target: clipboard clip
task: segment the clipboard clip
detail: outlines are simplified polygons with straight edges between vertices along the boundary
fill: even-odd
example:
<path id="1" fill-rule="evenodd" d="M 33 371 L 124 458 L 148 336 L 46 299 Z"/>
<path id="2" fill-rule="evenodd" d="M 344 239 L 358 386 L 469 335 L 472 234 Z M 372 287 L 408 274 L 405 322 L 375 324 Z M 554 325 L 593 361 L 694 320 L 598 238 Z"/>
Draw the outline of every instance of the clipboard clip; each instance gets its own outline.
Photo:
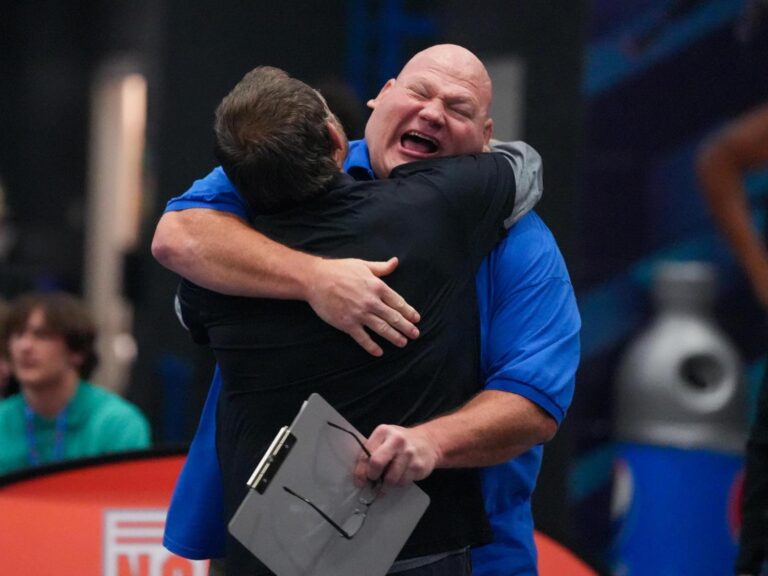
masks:
<path id="1" fill-rule="evenodd" d="M 290 431 L 289 426 L 283 426 L 273 440 L 270 446 L 255 469 L 248 481 L 247 484 L 251 489 L 255 490 L 260 494 L 264 493 L 290 451 L 296 443 L 296 438 Z"/>

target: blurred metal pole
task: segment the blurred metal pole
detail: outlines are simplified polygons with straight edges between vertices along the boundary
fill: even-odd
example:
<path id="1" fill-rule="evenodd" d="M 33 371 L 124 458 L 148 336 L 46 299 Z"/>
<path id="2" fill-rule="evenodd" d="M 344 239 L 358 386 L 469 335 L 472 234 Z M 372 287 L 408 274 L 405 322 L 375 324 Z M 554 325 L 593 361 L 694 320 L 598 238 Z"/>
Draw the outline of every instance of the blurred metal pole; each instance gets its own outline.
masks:
<path id="1" fill-rule="evenodd" d="M 123 392 L 128 383 L 131 366 L 136 356 L 136 344 L 131 332 L 133 309 L 123 295 L 125 255 L 138 245 L 142 193 L 147 99 L 147 83 L 138 66 L 126 59 L 115 58 L 104 63 L 98 70 L 92 87 L 90 129 L 84 277 L 85 298 L 93 314 L 99 331 L 98 348 L 101 361 L 93 380 L 113 391 Z"/>

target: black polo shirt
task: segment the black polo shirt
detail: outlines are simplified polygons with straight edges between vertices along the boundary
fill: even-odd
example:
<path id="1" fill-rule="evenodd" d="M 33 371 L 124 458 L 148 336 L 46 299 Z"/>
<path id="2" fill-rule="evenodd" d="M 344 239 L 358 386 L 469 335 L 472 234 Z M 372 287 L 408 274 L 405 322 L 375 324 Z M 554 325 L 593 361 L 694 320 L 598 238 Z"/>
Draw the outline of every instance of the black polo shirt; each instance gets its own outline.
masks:
<path id="1" fill-rule="evenodd" d="M 245 496 L 247 480 L 279 428 L 291 422 L 302 403 L 313 391 L 319 393 L 367 437 L 378 424 L 414 425 L 458 408 L 483 388 L 479 367 L 479 332 L 474 273 L 484 257 L 505 233 L 504 222 L 514 208 L 515 184 L 511 163 L 501 154 L 479 154 L 412 163 L 395 168 L 388 180 L 358 182 L 341 172 L 321 196 L 299 208 L 254 220 L 254 226 L 272 239 L 297 249 L 330 257 L 350 257 L 382 261 L 397 255 L 401 264 L 385 281 L 421 313 L 420 337 L 401 350 L 380 340 L 386 354 L 380 358 L 371 357 L 348 336 L 320 320 L 306 302 L 224 296 L 183 280 L 178 291 L 184 319 L 199 341 L 210 343 L 221 370 L 223 386 L 217 414 L 217 445 L 229 518 Z M 418 484 L 431 496 L 430 506 L 398 558 L 415 557 L 489 542 L 491 534 L 483 508 L 478 471 L 474 469 L 438 470 Z M 230 536 L 227 553 L 229 566 L 241 573 L 247 564 L 257 575 L 260 564 Z"/>

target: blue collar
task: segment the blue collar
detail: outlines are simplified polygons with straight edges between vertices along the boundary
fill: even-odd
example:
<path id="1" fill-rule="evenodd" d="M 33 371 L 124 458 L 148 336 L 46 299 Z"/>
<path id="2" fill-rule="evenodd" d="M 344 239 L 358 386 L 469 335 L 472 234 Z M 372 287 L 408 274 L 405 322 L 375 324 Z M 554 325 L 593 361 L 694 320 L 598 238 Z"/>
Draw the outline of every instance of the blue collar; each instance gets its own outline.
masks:
<path id="1" fill-rule="evenodd" d="M 367 145 L 365 140 L 356 140 L 350 142 L 350 148 L 344 164 L 344 170 L 358 180 L 372 180 L 376 179 L 372 169 Z"/>

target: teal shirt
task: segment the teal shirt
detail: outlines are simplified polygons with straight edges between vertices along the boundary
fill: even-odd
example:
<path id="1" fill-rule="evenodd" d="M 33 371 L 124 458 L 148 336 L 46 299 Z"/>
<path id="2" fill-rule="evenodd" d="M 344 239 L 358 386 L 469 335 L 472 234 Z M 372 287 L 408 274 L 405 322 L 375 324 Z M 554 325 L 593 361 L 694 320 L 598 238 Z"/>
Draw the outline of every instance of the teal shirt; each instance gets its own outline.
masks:
<path id="1" fill-rule="evenodd" d="M 147 420 L 137 407 L 115 394 L 84 381 L 80 381 L 76 392 L 66 409 L 66 424 L 63 440 L 63 456 L 65 460 L 93 456 L 106 453 L 147 448 L 150 444 L 150 429 Z M 29 436 L 25 415 L 25 403 L 20 393 L 0 402 L 0 475 L 30 466 Z M 42 464 L 53 462 L 56 434 L 56 418 L 46 418 L 34 415 L 34 435 L 40 460 Z"/>

